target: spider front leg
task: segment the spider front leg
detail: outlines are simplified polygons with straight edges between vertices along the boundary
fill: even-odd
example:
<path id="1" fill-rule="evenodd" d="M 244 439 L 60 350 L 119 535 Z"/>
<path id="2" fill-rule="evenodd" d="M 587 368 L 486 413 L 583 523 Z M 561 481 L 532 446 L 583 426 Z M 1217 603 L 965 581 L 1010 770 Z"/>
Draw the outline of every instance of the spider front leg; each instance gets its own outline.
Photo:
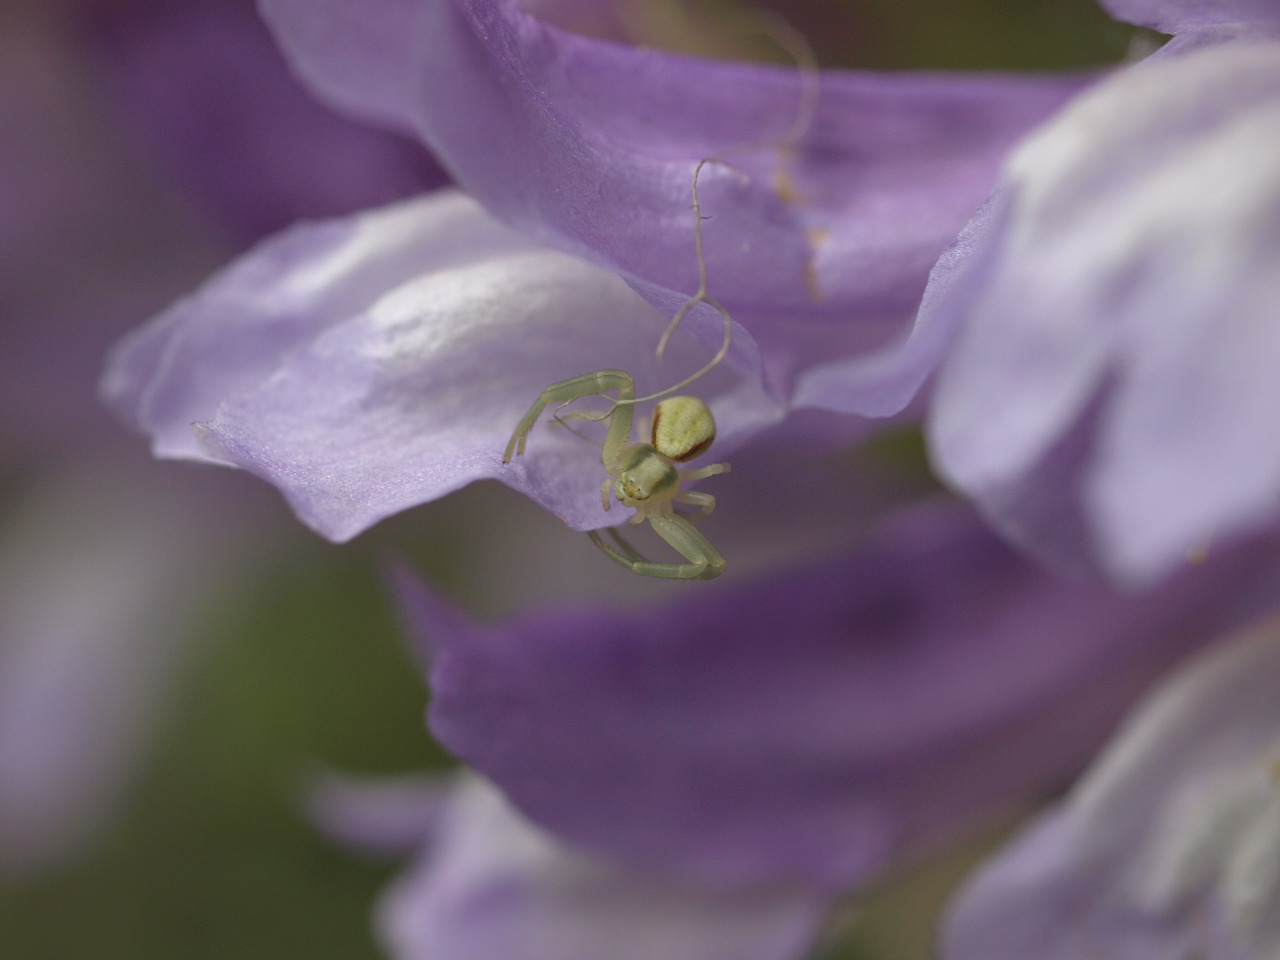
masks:
<path id="1" fill-rule="evenodd" d="M 608 533 L 617 545 L 617 549 L 605 542 L 599 531 L 590 531 L 589 535 L 595 544 L 614 561 L 639 575 L 673 579 L 713 579 L 723 573 L 726 564 L 725 557 L 686 518 L 673 514 L 649 516 L 649 521 L 655 532 L 689 562 L 683 563 L 650 561 L 637 552 L 615 529 L 609 528 Z"/>
<path id="2" fill-rule="evenodd" d="M 700 514 L 706 516 L 713 512 L 716 502 L 715 495 L 699 491 L 682 491 L 674 497 L 676 502 L 697 507 Z"/>
<path id="3" fill-rule="evenodd" d="M 713 512 L 716 504 L 716 499 L 714 495 L 699 491 L 682 491 L 673 498 L 678 502 L 698 507 L 701 514 L 705 516 Z M 681 482 L 704 478 L 730 472 L 730 463 L 718 463 L 691 470 L 680 470 L 678 475 Z"/>
<path id="4" fill-rule="evenodd" d="M 552 385 L 545 389 L 518 424 L 505 449 L 502 463 L 507 464 L 516 456 L 524 453 L 528 436 L 546 407 L 553 404 L 563 405 L 588 396 L 598 396 L 615 390 L 618 402 L 610 414 L 610 423 L 603 450 L 603 460 L 607 467 L 627 444 L 630 438 L 633 407 L 628 401 L 635 397 L 634 382 L 630 375 L 621 370 L 607 369 L 570 378 Z"/>

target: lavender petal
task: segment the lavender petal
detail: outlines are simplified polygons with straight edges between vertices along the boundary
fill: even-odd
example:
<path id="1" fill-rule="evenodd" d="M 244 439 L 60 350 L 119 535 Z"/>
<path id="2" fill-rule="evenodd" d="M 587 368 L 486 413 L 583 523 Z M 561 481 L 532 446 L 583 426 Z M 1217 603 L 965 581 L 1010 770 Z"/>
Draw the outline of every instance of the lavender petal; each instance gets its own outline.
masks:
<path id="1" fill-rule="evenodd" d="M 956 898 L 943 929 L 943 960 L 1012 960 L 1032 955 L 1050 960 L 1113 956 L 1145 960 L 1193 955 L 1211 960 L 1265 960 L 1280 952 L 1280 796 L 1276 783 L 1280 713 L 1274 691 L 1280 668 L 1280 642 L 1274 621 L 1196 661 L 1147 699 L 1068 799 L 983 867 Z"/>
<path id="2" fill-rule="evenodd" d="M 635 862 L 721 882 L 786 878 L 840 888 L 865 881 L 889 864 L 931 850 L 1000 810 L 1038 796 L 1082 763 L 1149 677 L 1268 598 L 1277 574 L 1264 549 L 1216 559 L 1145 599 L 1120 596 L 1087 584 L 1053 579 L 1006 547 L 962 509 L 937 507 L 899 515 L 851 553 L 754 580 L 713 584 L 696 597 L 646 611 L 572 607 L 489 626 L 471 624 L 420 587 L 403 595 L 431 664 L 431 729 L 447 747 L 498 784 L 534 820 L 574 842 Z"/>
<path id="3" fill-rule="evenodd" d="M 924 306 L 932 322 L 964 328 L 939 377 L 931 418 L 931 441 L 939 469 L 1000 525 L 1014 532 L 1045 527 L 1045 513 L 1080 509 L 1085 529 L 1041 545 L 1082 566 L 1101 566 L 1120 581 L 1144 583 L 1166 574 L 1203 548 L 1273 523 L 1280 475 L 1280 449 L 1271 440 L 1271 413 L 1280 403 L 1280 383 L 1272 374 L 1280 360 L 1280 275 L 1273 269 L 1280 247 L 1280 46 L 1242 42 L 1141 66 L 1083 98 L 1022 147 L 1011 161 L 1002 185 L 966 236 L 965 250 L 938 265 Z M 1067 446 L 1072 454 L 1052 472 L 1043 468 Z"/>

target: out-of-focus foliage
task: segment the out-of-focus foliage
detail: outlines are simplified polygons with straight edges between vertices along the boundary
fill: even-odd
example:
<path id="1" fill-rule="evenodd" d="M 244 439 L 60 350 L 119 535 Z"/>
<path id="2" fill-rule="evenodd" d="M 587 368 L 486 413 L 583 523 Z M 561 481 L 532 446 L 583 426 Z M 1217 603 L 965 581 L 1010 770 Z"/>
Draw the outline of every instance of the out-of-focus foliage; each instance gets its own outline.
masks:
<path id="1" fill-rule="evenodd" d="M 255 585 L 222 614 L 205 625 L 209 643 L 156 749 L 127 817 L 88 860 L 33 884 L 0 887 L 0 956 L 31 958 L 248 958 L 377 956 L 367 931 L 369 903 L 390 874 L 382 865 L 364 864 L 335 849 L 299 818 L 299 791 L 325 764 L 366 771 L 414 769 L 443 758 L 427 741 L 421 725 L 422 687 L 402 652 L 367 551 L 356 549 L 336 553 L 324 551 Z"/>

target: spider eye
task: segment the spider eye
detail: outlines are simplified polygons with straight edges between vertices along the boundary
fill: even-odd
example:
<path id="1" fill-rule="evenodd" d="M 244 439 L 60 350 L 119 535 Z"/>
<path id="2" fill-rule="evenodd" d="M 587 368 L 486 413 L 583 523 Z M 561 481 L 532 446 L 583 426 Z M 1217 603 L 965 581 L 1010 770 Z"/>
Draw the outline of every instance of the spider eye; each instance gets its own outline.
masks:
<path id="1" fill-rule="evenodd" d="M 689 396 L 678 396 L 665 399 L 656 405 L 652 418 L 652 445 L 662 454 L 677 462 L 683 462 L 694 458 L 706 451 L 714 440 L 716 433 L 715 420 L 707 404 L 698 398 Z"/>

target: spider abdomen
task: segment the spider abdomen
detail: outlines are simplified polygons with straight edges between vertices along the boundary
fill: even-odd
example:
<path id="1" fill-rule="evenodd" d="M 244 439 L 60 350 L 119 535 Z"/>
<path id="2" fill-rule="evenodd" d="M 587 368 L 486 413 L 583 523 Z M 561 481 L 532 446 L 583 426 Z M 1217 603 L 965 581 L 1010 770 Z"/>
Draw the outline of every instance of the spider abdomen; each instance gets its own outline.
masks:
<path id="1" fill-rule="evenodd" d="M 716 426 L 714 418 L 707 404 L 699 398 L 690 396 L 676 396 L 664 400 L 656 405 L 652 417 L 652 445 L 658 452 L 676 462 L 685 462 L 698 456 L 707 450 L 716 437 Z"/>

